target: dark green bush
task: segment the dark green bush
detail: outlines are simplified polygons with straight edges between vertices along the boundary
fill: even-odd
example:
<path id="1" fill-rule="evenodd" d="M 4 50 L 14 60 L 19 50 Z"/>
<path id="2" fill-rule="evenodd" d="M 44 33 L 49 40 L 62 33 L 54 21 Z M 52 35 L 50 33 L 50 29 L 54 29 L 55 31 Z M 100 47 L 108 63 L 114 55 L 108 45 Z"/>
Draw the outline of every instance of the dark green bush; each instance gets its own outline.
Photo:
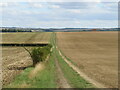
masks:
<path id="1" fill-rule="evenodd" d="M 42 47 L 33 48 L 31 52 L 31 56 L 33 61 L 33 66 L 35 66 L 38 62 L 42 62 L 45 61 L 46 58 L 50 52 L 50 50 L 52 47 L 52 45 L 50 44 L 46 45 L 48 46 Z"/>

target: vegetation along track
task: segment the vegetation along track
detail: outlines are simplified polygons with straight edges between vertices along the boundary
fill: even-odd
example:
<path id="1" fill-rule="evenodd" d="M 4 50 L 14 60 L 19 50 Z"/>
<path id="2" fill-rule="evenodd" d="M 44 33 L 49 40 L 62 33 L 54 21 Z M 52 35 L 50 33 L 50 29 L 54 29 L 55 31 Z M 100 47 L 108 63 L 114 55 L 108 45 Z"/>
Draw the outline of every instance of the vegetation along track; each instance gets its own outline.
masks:
<path id="1" fill-rule="evenodd" d="M 54 56 L 56 56 L 55 61 L 56 59 L 56 65 L 59 65 L 57 66 L 59 70 L 60 69 L 61 69 L 60 72 L 62 72 L 64 74 L 64 78 L 66 78 L 66 82 L 69 87 L 76 88 L 93 88 L 94 86 L 90 83 L 83 79 L 79 74 L 79 73 L 72 68 L 71 67 L 69 64 L 64 61 L 64 57 L 63 59 L 62 57 L 59 52 L 59 51 L 56 47 L 56 36 L 55 35 L 57 34 L 53 33 L 52 38 L 52 43 L 54 48 L 55 54 L 54 52 Z"/>

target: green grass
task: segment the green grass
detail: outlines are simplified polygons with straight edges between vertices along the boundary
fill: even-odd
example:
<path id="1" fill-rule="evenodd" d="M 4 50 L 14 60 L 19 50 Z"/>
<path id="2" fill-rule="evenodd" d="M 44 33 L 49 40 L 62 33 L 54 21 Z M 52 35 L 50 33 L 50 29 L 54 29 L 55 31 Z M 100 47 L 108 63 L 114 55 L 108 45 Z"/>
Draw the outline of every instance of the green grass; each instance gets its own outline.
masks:
<path id="1" fill-rule="evenodd" d="M 62 70 L 64 73 L 65 78 L 68 80 L 70 85 L 74 88 L 93 88 L 93 86 L 88 82 L 81 77 L 80 77 L 78 73 L 73 70 L 62 58 L 59 54 L 57 50 L 56 51 L 56 55 Z"/>
<path id="2" fill-rule="evenodd" d="M 55 47 L 55 53 L 60 65 L 65 77 L 68 81 L 70 85 L 74 88 L 93 88 L 94 86 L 85 80 L 81 77 L 80 76 L 80 75 L 71 68 L 63 59 L 59 54 L 58 49 L 57 51 Z M 56 42 L 55 33 L 53 36 L 54 40 L 53 38 L 53 45 L 56 46 Z"/>
<path id="3" fill-rule="evenodd" d="M 25 84 L 29 85 L 25 88 L 56 88 L 57 84 L 56 86 L 55 74 L 54 70 L 55 72 L 55 63 L 53 57 L 54 56 L 51 56 L 49 61 L 45 63 L 45 67 L 44 70 L 43 70 L 39 72 L 38 73 L 35 77 L 30 79 L 28 76 L 29 76 L 30 71 L 34 69 L 35 68 L 28 68 L 25 70 L 19 75 L 18 75 L 12 83 L 5 87 L 3 88 L 21 88 L 21 85 L 25 83 Z"/>

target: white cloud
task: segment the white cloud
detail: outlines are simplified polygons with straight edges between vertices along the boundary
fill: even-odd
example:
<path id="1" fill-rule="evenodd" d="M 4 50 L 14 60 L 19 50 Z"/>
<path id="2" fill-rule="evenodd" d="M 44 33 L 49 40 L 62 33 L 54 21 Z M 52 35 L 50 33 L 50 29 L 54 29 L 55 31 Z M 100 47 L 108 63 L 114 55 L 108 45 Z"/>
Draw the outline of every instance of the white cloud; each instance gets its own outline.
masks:
<path id="1" fill-rule="evenodd" d="M 31 3 L 32 7 L 40 8 L 44 6 L 43 5 L 39 3 Z"/>
<path id="2" fill-rule="evenodd" d="M 119 2 L 119 0 L 2 0 L 2 2 Z"/>
<path id="3" fill-rule="evenodd" d="M 58 5 L 52 5 L 49 7 L 54 8 L 58 8 L 56 9 L 60 8 Z"/>
<path id="4" fill-rule="evenodd" d="M 112 10 L 108 10 L 101 5 L 101 3 L 97 5 L 98 4 L 93 4 L 95 5 L 91 7 L 92 3 L 89 8 L 71 9 L 73 8 L 69 9 L 60 8 L 59 5 L 50 4 L 34 2 L 33 4 L 32 2 L 27 4 L 25 3 L 19 3 L 19 6 L 16 7 L 16 6 L 9 3 L 6 5 L 8 5 L 7 8 L 5 6 L 4 13 L 4 25 L 9 26 L 15 26 L 34 27 L 113 27 L 117 26 L 117 22 L 116 17 L 114 20 L 115 15 L 117 15 L 116 12 L 114 14 Z M 114 7 L 114 5 L 107 5 L 110 7 Z M 31 9 L 30 7 L 37 7 Z M 47 8 L 49 7 L 50 9 Z M 51 9 L 54 8 L 56 9 Z M 100 17 L 102 16 L 103 18 Z M 114 19 L 109 19 L 112 18 Z M 44 6 L 44 10 L 43 8 Z"/>
<path id="5" fill-rule="evenodd" d="M 7 7 L 8 5 L 8 3 L 0 3 L 0 7 Z"/>
<path id="6" fill-rule="evenodd" d="M 67 11 L 70 11 L 68 12 L 75 13 L 81 13 L 81 10 L 79 9 L 71 9 Z"/>

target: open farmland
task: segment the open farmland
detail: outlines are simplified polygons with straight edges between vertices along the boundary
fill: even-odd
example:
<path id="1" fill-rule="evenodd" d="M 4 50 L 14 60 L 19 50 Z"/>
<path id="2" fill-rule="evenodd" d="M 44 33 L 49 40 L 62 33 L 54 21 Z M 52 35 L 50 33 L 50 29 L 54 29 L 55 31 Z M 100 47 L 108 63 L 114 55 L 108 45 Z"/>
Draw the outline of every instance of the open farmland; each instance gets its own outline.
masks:
<path id="1" fill-rule="evenodd" d="M 11 46 L 4 47 L 3 45 L 2 50 L 2 62 L 3 78 L 3 85 L 5 85 L 11 82 L 15 77 L 17 75 L 27 67 L 31 66 L 32 64 L 33 63 L 31 58 L 28 52 L 22 47 L 9 47 Z M 51 34 L 52 33 L 43 33 L 45 32 L 39 33 L 30 33 L 26 32 L 28 33 L 24 32 L 26 33 L 1 33 L 2 35 L 2 41 L 0 43 L 10 44 L 13 43 L 26 43 L 24 44 L 29 43 L 27 44 L 31 43 L 30 44 L 34 43 L 38 43 L 42 44 L 47 43 L 45 44 L 49 43 L 50 38 Z M 33 47 L 26 47 L 27 49 L 31 49 Z"/>
<path id="2" fill-rule="evenodd" d="M 25 32 L 23 33 L 2 33 L 2 41 L 0 43 L 48 43 L 50 38 L 51 33 L 47 32 L 38 32 L 36 33 L 32 32 L 34 33 L 29 32 Z"/>
<path id="3" fill-rule="evenodd" d="M 98 81 L 98 82 L 103 84 L 107 87 L 119 87 L 117 86 L 118 84 L 118 32 L 58 32 L 57 35 L 57 42 L 58 46 L 60 49 L 64 54 L 66 56 L 72 60 L 79 68 L 80 70 L 86 74 L 86 75 L 94 80 Z"/>

